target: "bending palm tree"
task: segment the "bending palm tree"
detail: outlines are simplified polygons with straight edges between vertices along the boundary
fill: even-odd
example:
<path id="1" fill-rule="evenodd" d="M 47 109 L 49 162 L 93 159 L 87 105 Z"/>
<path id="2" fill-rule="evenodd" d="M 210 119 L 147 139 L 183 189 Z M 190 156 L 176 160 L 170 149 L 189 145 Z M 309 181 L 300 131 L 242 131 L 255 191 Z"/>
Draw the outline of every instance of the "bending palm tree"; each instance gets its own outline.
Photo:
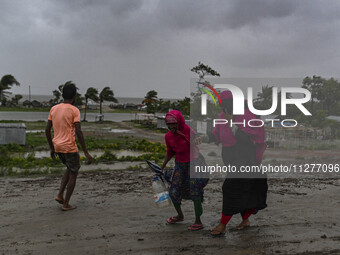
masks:
<path id="1" fill-rule="evenodd" d="M 113 102 L 118 103 L 118 100 L 114 97 L 114 93 L 113 92 L 110 88 L 111 87 L 106 87 L 100 92 L 99 96 L 100 106 L 100 115 L 102 116 L 102 104 L 105 101 L 109 101 Z M 102 121 L 102 117 L 101 117 L 100 116 L 100 121 Z"/>
<path id="2" fill-rule="evenodd" d="M 90 99 L 95 102 L 97 103 L 99 101 L 98 90 L 98 89 L 91 87 L 89 88 L 88 88 L 85 94 L 85 110 L 84 117 L 83 121 L 86 121 L 86 114 L 88 106 L 88 99 Z"/>
<path id="3" fill-rule="evenodd" d="M 158 93 L 154 90 L 148 91 L 142 103 L 146 105 L 147 107 L 147 112 L 150 113 L 155 113 L 155 106 L 157 102 L 157 97 Z"/>
<path id="4" fill-rule="evenodd" d="M 20 84 L 12 75 L 8 74 L 3 76 L 0 81 L 0 102 L 6 101 L 7 95 L 11 93 L 4 91 L 9 89 L 14 85 L 19 86 Z"/>

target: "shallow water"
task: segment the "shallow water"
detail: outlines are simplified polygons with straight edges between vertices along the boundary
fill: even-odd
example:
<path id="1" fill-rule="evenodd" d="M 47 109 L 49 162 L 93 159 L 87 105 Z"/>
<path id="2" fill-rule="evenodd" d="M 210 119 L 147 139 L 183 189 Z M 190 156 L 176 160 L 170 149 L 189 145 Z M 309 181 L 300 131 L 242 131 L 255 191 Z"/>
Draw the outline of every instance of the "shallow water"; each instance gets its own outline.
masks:
<path id="1" fill-rule="evenodd" d="M 0 120 L 6 120 L 37 121 L 47 121 L 48 119 L 48 112 L 0 112 Z M 135 114 L 133 113 L 105 113 L 104 116 L 104 120 L 107 121 L 114 121 L 119 122 L 123 121 L 134 120 L 135 118 Z M 87 121 L 92 122 L 94 122 L 96 117 L 99 113 L 87 113 Z M 81 119 L 83 119 L 82 113 L 81 115 Z"/>
<path id="2" fill-rule="evenodd" d="M 124 150 L 114 151 L 114 150 L 109 152 L 116 155 L 117 157 L 128 156 L 139 156 L 143 154 L 145 154 L 145 152 L 134 151 L 130 150 Z M 50 151 L 35 151 L 34 154 L 35 158 L 39 158 L 50 157 Z M 25 157 L 29 156 L 32 152 L 27 152 L 23 153 L 12 153 L 13 157 Z M 90 151 L 90 154 L 94 157 L 99 157 L 103 155 L 104 153 L 104 151 Z M 80 155 L 83 156 L 83 153 L 81 152 L 80 151 Z"/>
<path id="3" fill-rule="evenodd" d="M 46 131 L 43 130 L 26 130 L 26 133 L 42 133 Z"/>

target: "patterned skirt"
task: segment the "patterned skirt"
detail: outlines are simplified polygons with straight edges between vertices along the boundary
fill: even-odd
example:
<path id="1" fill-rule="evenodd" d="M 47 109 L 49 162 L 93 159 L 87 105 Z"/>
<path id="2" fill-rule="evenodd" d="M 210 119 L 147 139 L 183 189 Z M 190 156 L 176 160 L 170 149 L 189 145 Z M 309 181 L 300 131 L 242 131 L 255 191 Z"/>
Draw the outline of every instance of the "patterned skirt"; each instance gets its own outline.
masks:
<path id="1" fill-rule="evenodd" d="M 202 155 L 197 159 L 190 162 L 182 163 L 175 161 L 175 167 L 173 179 L 169 191 L 170 196 L 174 204 L 175 203 L 180 204 L 182 199 L 191 200 L 195 200 L 200 198 L 202 202 L 204 193 L 203 189 L 207 184 L 209 180 L 208 178 L 190 178 L 190 167 L 194 167 L 196 165 L 207 165 Z"/>

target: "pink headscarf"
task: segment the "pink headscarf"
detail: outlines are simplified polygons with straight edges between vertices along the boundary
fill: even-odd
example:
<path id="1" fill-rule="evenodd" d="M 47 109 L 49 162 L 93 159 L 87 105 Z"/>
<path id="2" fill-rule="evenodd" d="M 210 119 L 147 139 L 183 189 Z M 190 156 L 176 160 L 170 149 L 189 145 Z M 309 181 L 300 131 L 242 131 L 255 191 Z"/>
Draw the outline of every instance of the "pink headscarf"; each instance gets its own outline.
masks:
<path id="1" fill-rule="evenodd" d="M 241 124 L 236 124 L 242 131 L 249 135 L 251 141 L 255 143 L 256 149 L 256 158 L 259 164 L 262 160 L 263 154 L 267 146 L 265 142 L 265 131 L 264 126 L 260 127 L 250 127 L 247 122 L 251 119 L 259 119 L 254 114 L 249 111 L 250 110 L 246 108 L 243 115 L 233 115 L 233 122 L 241 122 L 241 123 L 245 122 L 245 125 Z M 230 125 L 216 125 L 213 131 L 213 133 L 215 136 L 217 143 L 221 142 L 223 147 L 230 147 L 236 144 L 236 140 L 229 126 Z M 231 99 L 232 95 L 231 91 L 222 91 L 220 95 L 221 100 Z M 260 126 L 261 122 L 259 121 L 253 121 L 253 126 Z M 218 118 L 221 119 L 226 119 L 222 111 Z"/>
<path id="2" fill-rule="evenodd" d="M 191 128 L 187 125 L 185 124 L 185 120 L 181 113 L 182 112 L 180 112 L 176 110 L 172 110 L 166 114 L 165 120 L 166 124 L 175 123 L 179 124 L 178 125 L 178 128 L 176 132 L 178 134 L 184 138 L 190 145 L 190 130 Z"/>
<path id="3" fill-rule="evenodd" d="M 165 121 L 167 124 L 172 123 L 178 123 L 178 129 L 174 134 L 170 131 L 165 135 L 165 139 L 167 147 L 167 156 L 172 156 L 176 153 L 176 160 L 180 162 L 188 162 L 197 158 L 199 155 L 198 147 L 193 143 L 190 142 L 191 137 L 193 137 L 195 133 L 189 126 L 185 124 L 185 120 L 181 113 L 176 110 L 172 110 L 166 114 Z"/>

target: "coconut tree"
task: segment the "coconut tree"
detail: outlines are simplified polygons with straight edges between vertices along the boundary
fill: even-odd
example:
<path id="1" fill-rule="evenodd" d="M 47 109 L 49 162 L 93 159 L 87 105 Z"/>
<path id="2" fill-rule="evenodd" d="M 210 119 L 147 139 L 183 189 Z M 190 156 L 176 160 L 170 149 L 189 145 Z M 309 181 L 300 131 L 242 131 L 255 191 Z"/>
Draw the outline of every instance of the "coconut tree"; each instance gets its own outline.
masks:
<path id="1" fill-rule="evenodd" d="M 156 109 L 157 97 L 158 93 L 154 90 L 150 90 L 152 91 L 147 92 L 146 97 L 145 95 L 143 102 L 141 102 L 147 106 L 147 112 L 150 113 L 155 113 Z"/>
<path id="2" fill-rule="evenodd" d="M 55 105 L 60 103 L 61 101 L 62 103 L 62 92 L 64 84 L 62 84 L 58 86 L 58 89 L 52 91 L 54 98 L 50 100 L 50 104 Z"/>
<path id="3" fill-rule="evenodd" d="M 55 90 L 51 93 L 53 93 L 54 99 L 52 99 L 53 104 L 57 104 L 61 102 L 61 92 L 59 90 Z"/>
<path id="4" fill-rule="evenodd" d="M 108 101 L 118 103 L 118 100 L 114 97 L 114 93 L 111 89 L 110 87 L 106 87 L 100 92 L 99 96 L 100 108 L 100 115 L 102 115 L 102 104 L 104 101 Z M 100 119 L 101 120 L 102 120 L 101 116 Z"/>
<path id="5" fill-rule="evenodd" d="M 99 101 L 98 90 L 98 89 L 91 87 L 89 88 L 88 88 L 85 94 L 85 110 L 84 117 L 83 121 L 86 121 L 86 114 L 88 106 L 88 100 L 90 99 L 95 102 L 97 103 Z"/>
<path id="6" fill-rule="evenodd" d="M 260 109 L 267 109 L 271 107 L 272 103 L 272 94 L 273 86 L 265 85 L 267 86 L 262 86 L 262 90 L 259 92 L 257 94 L 256 102 Z"/>
<path id="7" fill-rule="evenodd" d="M 6 102 L 7 95 L 11 93 L 6 91 L 4 91 L 9 89 L 14 85 L 19 86 L 20 84 L 14 77 L 13 75 L 9 74 L 7 74 L 2 77 L 0 81 L 0 101 L 2 102 Z"/>

